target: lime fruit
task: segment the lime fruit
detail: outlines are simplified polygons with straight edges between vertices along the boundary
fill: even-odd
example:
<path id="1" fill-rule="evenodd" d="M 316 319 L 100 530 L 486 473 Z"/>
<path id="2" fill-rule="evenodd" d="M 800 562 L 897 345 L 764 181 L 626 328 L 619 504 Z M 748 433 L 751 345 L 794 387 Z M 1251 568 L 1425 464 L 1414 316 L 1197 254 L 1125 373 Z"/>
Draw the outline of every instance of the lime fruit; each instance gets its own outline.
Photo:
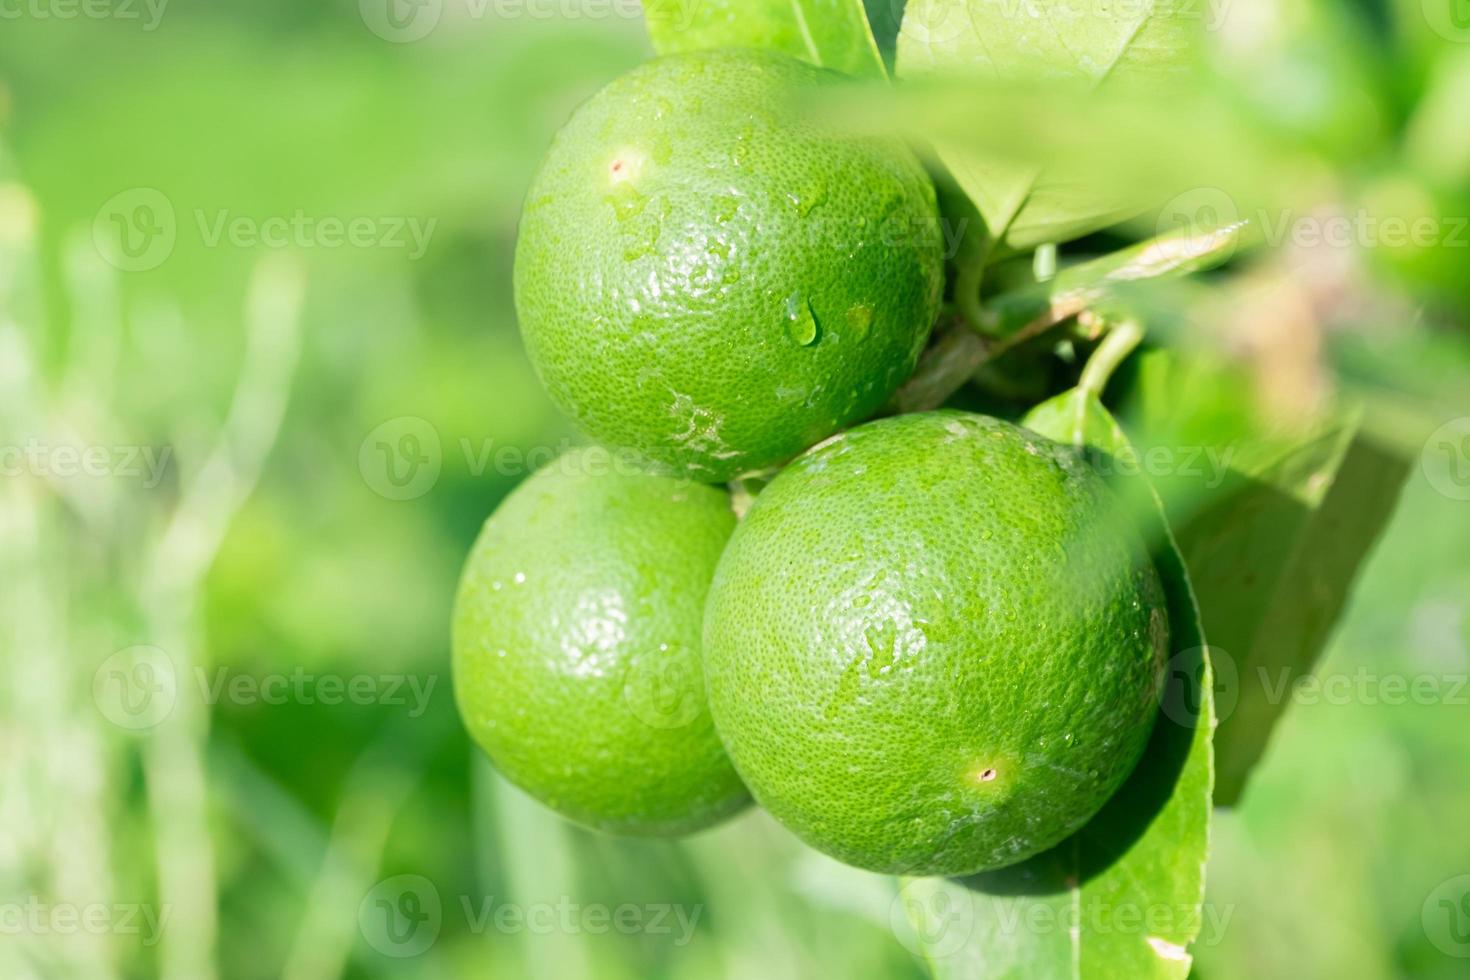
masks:
<path id="1" fill-rule="evenodd" d="M 702 484 L 630 471 L 603 449 L 569 452 L 518 487 L 487 521 L 464 568 L 454 613 L 453 672 L 458 708 L 471 734 L 505 776 L 536 798 L 575 821 L 606 832 L 633 835 L 669 835 L 701 829 L 742 808 L 749 798 L 720 745 L 707 709 L 701 664 L 701 623 L 705 597 L 719 556 L 735 524 L 725 492 Z"/>
<path id="2" fill-rule="evenodd" d="M 795 460 L 761 492 L 727 546 L 711 587 L 705 621 L 706 674 L 713 717 L 733 761 L 757 801 L 807 843 L 849 864 L 887 873 L 961 875 L 1015 863 L 1056 844 L 1085 823 L 1120 786 L 1143 752 L 1156 712 L 1169 631 L 1160 581 L 1124 506 L 1087 462 L 1071 450 L 1008 423 L 980 415 L 945 410 L 879 420 L 837 436 Z"/>
<path id="3" fill-rule="evenodd" d="M 528 193 L 518 237 L 514 279 L 520 325 L 530 357 L 552 397 L 588 434 L 607 445 L 634 449 L 667 473 L 718 482 L 784 460 L 839 429 L 873 413 L 911 372 L 937 314 L 944 272 L 934 187 L 915 156 L 896 140 L 852 137 L 802 112 L 801 98 L 842 83 L 842 76 L 767 51 L 731 50 L 682 53 L 650 62 L 617 79 L 581 107 L 555 139 Z"/>

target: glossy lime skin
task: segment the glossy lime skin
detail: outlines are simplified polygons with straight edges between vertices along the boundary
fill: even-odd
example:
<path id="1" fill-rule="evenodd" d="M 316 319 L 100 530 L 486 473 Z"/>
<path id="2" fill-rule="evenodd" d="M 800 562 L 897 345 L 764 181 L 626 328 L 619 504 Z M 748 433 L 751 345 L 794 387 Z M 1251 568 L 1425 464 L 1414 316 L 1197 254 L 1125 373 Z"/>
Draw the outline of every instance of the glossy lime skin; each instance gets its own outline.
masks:
<path id="1" fill-rule="evenodd" d="M 651 61 L 616 80 L 580 107 L 554 141 L 528 193 L 519 231 L 514 276 L 518 318 L 529 354 L 550 395 L 588 434 L 606 445 L 636 450 L 665 472 L 713 482 L 783 461 L 844 426 L 872 414 L 911 372 L 937 314 L 943 280 L 942 244 L 933 185 L 915 156 L 899 142 L 839 134 L 799 108 L 800 99 L 841 83 L 843 77 L 768 51 L 732 50 L 683 53 Z"/>
<path id="2" fill-rule="evenodd" d="M 1102 478 L 1070 450 L 1008 423 L 980 415 L 945 411 L 881 419 L 835 437 L 794 461 L 763 490 L 728 544 L 711 588 L 705 621 L 706 669 L 712 713 L 731 758 L 758 802 L 807 843 L 847 863 L 876 871 L 916 875 L 962 875 L 1012 864 L 1054 845 L 1084 824 L 1122 783 L 1144 750 L 1156 713 L 1169 630 L 1160 582 L 1136 531 Z"/>
<path id="3" fill-rule="evenodd" d="M 735 522 L 726 493 L 706 485 L 630 471 L 604 450 L 588 449 L 566 454 L 519 486 L 487 521 L 465 565 L 453 616 L 453 676 L 459 712 L 472 735 L 507 779 L 574 821 L 605 832 L 630 835 L 674 835 L 707 827 L 745 806 L 749 796 L 730 765 L 710 721 L 701 667 L 701 618 L 708 585 Z"/>

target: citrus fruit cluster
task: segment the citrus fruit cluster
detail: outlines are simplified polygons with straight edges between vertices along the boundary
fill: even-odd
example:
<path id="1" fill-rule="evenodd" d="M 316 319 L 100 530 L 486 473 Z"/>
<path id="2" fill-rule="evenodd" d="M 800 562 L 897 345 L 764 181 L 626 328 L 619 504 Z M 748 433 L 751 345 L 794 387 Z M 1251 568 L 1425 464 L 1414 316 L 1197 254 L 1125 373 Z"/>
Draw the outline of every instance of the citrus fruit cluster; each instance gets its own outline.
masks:
<path id="1" fill-rule="evenodd" d="M 837 77 L 772 53 L 721 51 L 666 57 L 635 70 L 589 100 L 558 137 L 529 194 L 517 252 L 516 291 L 527 347 L 551 393 L 605 446 L 573 451 L 526 481 L 488 519 L 463 573 L 453 622 L 455 693 L 468 729 L 505 776 L 567 817 L 610 833 L 664 835 L 706 828 L 755 800 L 810 845 L 861 868 L 911 874 L 964 874 L 1014 863 L 1058 843 L 1088 820 L 1128 776 L 1144 749 L 1155 715 L 1168 634 L 1161 584 L 1140 536 L 1105 480 L 1075 452 L 1003 420 L 951 410 L 866 421 L 911 372 L 935 317 L 942 276 L 931 183 L 902 145 L 843 137 L 806 117 L 801 98 Z M 784 463 L 739 521 L 719 480 Z M 814 235 L 798 234 L 822 212 L 832 220 Z M 896 217 L 907 234 L 882 234 Z"/>

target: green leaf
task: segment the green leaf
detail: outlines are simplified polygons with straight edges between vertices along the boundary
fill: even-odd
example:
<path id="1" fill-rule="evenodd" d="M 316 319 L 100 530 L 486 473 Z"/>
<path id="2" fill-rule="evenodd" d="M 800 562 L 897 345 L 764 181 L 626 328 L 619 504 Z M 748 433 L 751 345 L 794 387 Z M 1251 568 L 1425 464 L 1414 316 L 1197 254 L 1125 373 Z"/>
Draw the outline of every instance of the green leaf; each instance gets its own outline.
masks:
<path id="1" fill-rule="evenodd" d="M 898 39 L 896 72 L 900 77 L 967 76 L 1022 85 L 1040 79 L 1070 78 L 1081 94 L 1108 80 L 1145 87 L 1179 83 L 1175 76 L 1194 59 L 1197 10 L 1178 3 L 1101 4 L 1085 0 L 909 0 Z M 1025 160 L 988 153 L 943 140 L 934 147 L 942 161 L 973 200 L 996 238 L 1017 249 L 1076 238 L 1135 214 L 1148 203 L 1131 188 L 1096 180 L 1090 159 L 1062 161 L 1043 170 Z"/>
<path id="2" fill-rule="evenodd" d="M 1022 420 L 1022 424 L 1047 438 L 1084 450 L 1089 448 L 1112 455 L 1130 450 L 1120 427 L 1095 396 L 1080 389 L 1072 389 L 1033 407 Z"/>
<path id="3" fill-rule="evenodd" d="M 661 54 L 721 47 L 751 47 L 780 51 L 811 63 L 862 78 L 886 78 L 886 72 L 861 0 L 645 0 L 644 9 L 648 32 L 655 49 Z"/>
<path id="4" fill-rule="evenodd" d="M 1159 717 L 1145 755 L 1125 785 L 1082 830 L 1052 850 L 1010 868 L 958 880 L 914 879 L 905 883 L 901 894 L 915 934 L 905 938 L 924 955 L 934 975 L 943 980 L 976 980 L 999 977 L 1126 977 L 1130 980 L 1184 980 L 1190 969 L 1189 947 L 1202 925 L 1204 870 L 1208 847 L 1211 788 L 1212 681 L 1208 654 L 1188 576 L 1152 491 L 1140 477 L 1120 481 L 1125 498 L 1133 502 L 1165 587 L 1170 617 L 1172 658 Z M 1100 459 L 1116 460 L 1133 452 L 1117 424 L 1093 395 L 1075 389 L 1040 405 L 1023 421 L 1042 435 L 1083 447 Z"/>
<path id="5" fill-rule="evenodd" d="M 1236 804 L 1290 697 L 1293 684 L 1311 672 L 1343 610 L 1357 574 L 1393 512 L 1410 467 L 1404 455 L 1378 444 L 1364 429 L 1364 413 L 1351 405 L 1337 408 L 1306 429 L 1285 429 L 1261 413 L 1250 374 L 1200 353 L 1186 357 L 1160 349 L 1141 356 L 1133 418 L 1143 452 L 1174 461 L 1157 483 L 1194 581 L 1205 624 L 1215 647 L 1220 724 L 1216 737 L 1218 806 Z"/>

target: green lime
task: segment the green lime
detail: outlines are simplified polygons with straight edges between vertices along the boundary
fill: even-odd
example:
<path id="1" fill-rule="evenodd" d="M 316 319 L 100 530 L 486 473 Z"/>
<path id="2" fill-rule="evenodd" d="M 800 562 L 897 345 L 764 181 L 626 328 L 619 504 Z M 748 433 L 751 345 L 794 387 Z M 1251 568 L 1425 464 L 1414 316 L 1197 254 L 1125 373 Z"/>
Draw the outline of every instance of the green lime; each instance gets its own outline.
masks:
<path id="1" fill-rule="evenodd" d="M 1157 712 L 1168 627 L 1160 581 L 1122 503 L 1080 455 L 1028 431 L 986 416 L 944 411 L 882 419 L 837 436 L 795 460 L 761 492 L 727 546 L 711 587 L 705 622 L 706 671 L 712 713 L 731 758 L 757 801 L 809 844 L 852 865 L 890 873 L 960 875 L 1012 864 L 1060 842 L 1089 819 L 1118 788 L 1140 758 Z"/>
<path id="2" fill-rule="evenodd" d="M 944 271 L 934 187 L 914 154 L 895 140 L 851 137 L 801 111 L 801 98 L 842 83 L 841 76 L 768 51 L 694 51 L 652 61 L 617 79 L 581 107 L 556 138 L 528 193 L 518 237 L 514 286 L 521 328 L 531 359 L 553 398 L 588 434 L 608 445 L 636 450 L 667 473 L 715 482 L 776 463 L 875 411 L 911 372 L 937 314 Z"/>
<path id="3" fill-rule="evenodd" d="M 464 568 L 454 614 L 453 665 L 456 698 L 466 726 L 500 771 L 528 793 L 572 819 L 605 832 L 635 835 L 677 834 L 706 827 L 743 807 L 749 798 L 721 747 L 707 708 L 701 663 L 701 615 L 714 568 L 735 523 L 726 493 L 706 485 L 633 471 L 602 449 L 588 449 L 566 454 L 518 487 L 487 521 Z"/>

